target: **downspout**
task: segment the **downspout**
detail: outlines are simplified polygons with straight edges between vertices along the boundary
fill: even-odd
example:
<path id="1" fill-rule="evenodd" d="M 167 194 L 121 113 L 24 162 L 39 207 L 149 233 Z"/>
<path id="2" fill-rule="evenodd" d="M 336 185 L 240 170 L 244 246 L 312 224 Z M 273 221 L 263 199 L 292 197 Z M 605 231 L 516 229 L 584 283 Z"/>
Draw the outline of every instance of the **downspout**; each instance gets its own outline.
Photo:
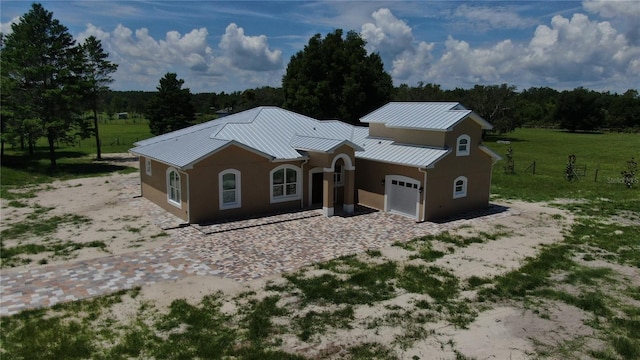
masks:
<path id="1" fill-rule="evenodd" d="M 309 161 L 308 157 L 307 159 L 303 160 L 305 161 L 301 164 L 301 168 L 302 180 L 301 178 L 302 184 L 301 209 L 304 209 L 304 197 L 305 199 L 304 192 L 304 180 L 306 176 L 305 175 L 304 169 L 304 165 L 308 163 Z"/>
<path id="2" fill-rule="evenodd" d="M 421 222 L 424 222 L 426 218 L 426 205 L 427 181 L 427 174 L 426 167 L 423 172 L 423 168 L 418 167 L 418 171 L 424 173 L 424 177 L 423 186 L 422 184 L 423 192 L 422 190 L 423 196 L 422 217 Z"/>
<path id="3" fill-rule="evenodd" d="M 490 201 L 492 190 L 492 178 L 494 165 L 499 161 L 502 160 L 499 158 L 493 158 L 490 174 L 489 185 L 489 189 L 488 193 L 489 195 L 488 204 Z"/>
<path id="4" fill-rule="evenodd" d="M 190 178 L 189 174 L 185 171 L 186 172 L 183 172 L 185 176 L 187 181 L 186 181 L 187 201 L 187 215 L 188 215 L 187 219 L 187 223 L 191 225 L 191 208 L 190 189 Z"/>

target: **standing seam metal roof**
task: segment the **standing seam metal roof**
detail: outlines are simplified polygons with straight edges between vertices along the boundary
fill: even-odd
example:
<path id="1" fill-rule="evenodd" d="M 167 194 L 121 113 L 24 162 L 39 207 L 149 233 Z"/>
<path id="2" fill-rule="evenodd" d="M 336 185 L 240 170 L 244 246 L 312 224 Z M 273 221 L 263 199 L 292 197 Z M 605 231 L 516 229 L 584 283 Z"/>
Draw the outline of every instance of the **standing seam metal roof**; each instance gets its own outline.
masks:
<path id="1" fill-rule="evenodd" d="M 384 123 L 387 127 L 394 128 L 404 128 L 445 131 L 450 129 L 459 122 L 471 115 L 477 121 L 485 128 L 491 128 L 490 124 L 457 102 L 391 102 L 367 115 L 359 120 L 366 123 Z"/>
<path id="2" fill-rule="evenodd" d="M 219 119 L 196 125 L 135 143 L 136 147 L 130 150 L 132 153 L 182 168 L 188 167 L 203 158 L 232 144 L 237 144 L 273 160 L 286 160 L 307 158 L 304 151 L 330 151 L 343 144 L 354 146 L 356 157 L 397 164 L 420 167 L 429 167 L 448 153 L 448 149 L 396 143 L 391 139 L 384 139 L 369 137 L 369 129 L 365 127 L 357 127 L 338 121 L 321 121 L 276 107 L 258 107 Z M 386 126 L 397 127 L 446 129 L 469 115 L 471 111 L 463 108 L 457 103 L 390 103 L 362 118 L 364 122 L 384 122 Z"/>

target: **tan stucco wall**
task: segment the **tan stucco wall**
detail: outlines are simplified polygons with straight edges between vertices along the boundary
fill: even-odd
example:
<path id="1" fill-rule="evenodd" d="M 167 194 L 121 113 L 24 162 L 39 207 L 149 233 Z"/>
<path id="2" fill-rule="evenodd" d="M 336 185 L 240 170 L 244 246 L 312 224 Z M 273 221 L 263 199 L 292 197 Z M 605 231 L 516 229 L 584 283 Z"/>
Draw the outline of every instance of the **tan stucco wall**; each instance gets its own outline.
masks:
<path id="1" fill-rule="evenodd" d="M 454 150 L 454 152 L 457 145 L 457 138 L 461 135 L 465 134 L 470 136 L 471 144 L 471 148 L 470 146 L 471 153 L 481 151 L 478 147 L 482 141 L 482 130 L 479 124 L 469 118 L 467 118 L 461 122 L 450 132 L 446 132 L 445 139 L 445 146 Z"/>
<path id="2" fill-rule="evenodd" d="M 489 203 L 491 174 L 493 159 L 478 147 L 482 141 L 482 131 L 480 125 L 470 119 L 466 119 L 445 136 L 448 147 L 453 151 L 449 155 L 437 163 L 434 168 L 428 169 L 426 219 L 435 219 L 449 216 L 468 211 L 487 207 Z M 465 176 L 467 180 L 467 197 L 453 199 L 454 181 L 458 176 Z M 470 135 L 470 155 L 456 157 L 457 138 L 463 134 Z"/>
<path id="3" fill-rule="evenodd" d="M 424 145 L 428 146 L 441 147 L 445 146 L 445 132 L 441 132 L 409 129 L 391 128 L 387 128 L 384 124 L 370 123 L 369 136 L 395 139 L 394 140 L 399 143 Z"/>
<path id="4" fill-rule="evenodd" d="M 236 146 L 229 146 L 221 151 L 199 162 L 188 172 L 191 180 L 190 189 L 192 195 L 191 202 L 191 222 L 196 223 L 236 217 L 256 215 L 300 208 L 302 204 L 300 199 L 270 204 L 270 171 L 281 165 L 289 164 L 300 167 L 303 161 L 285 162 L 272 162 L 262 156 Z M 219 172 L 228 169 L 235 169 L 241 173 L 241 208 L 220 210 L 219 201 Z M 303 189 L 302 200 L 305 196 L 308 181 L 302 172 L 300 181 L 303 181 Z M 310 168 L 305 166 L 304 173 Z"/>
<path id="5" fill-rule="evenodd" d="M 182 201 L 182 208 L 178 208 L 167 202 L 166 185 L 166 172 L 169 166 L 156 162 L 152 162 L 152 177 L 145 174 L 145 158 L 140 159 L 142 195 L 183 220 L 197 223 L 229 218 L 243 217 L 296 209 L 309 205 L 309 170 L 315 167 L 328 168 L 336 156 L 343 153 L 349 156 L 353 164 L 355 160 L 353 149 L 346 145 L 329 154 L 311 153 L 309 161 L 305 163 L 299 179 L 302 183 L 301 190 L 301 198 L 288 201 L 271 203 L 270 194 L 270 173 L 273 169 L 286 164 L 302 167 L 304 161 L 280 162 L 273 162 L 262 156 L 237 146 L 230 146 L 211 156 L 195 164 L 192 169 L 181 171 Z M 241 207 L 221 210 L 219 202 L 219 172 L 233 168 L 240 172 L 241 196 Z M 341 186 L 339 197 L 341 203 L 345 197 Z M 329 179 L 333 180 L 332 173 Z M 330 196 L 333 200 L 333 191 Z"/>
<path id="6" fill-rule="evenodd" d="M 384 209 L 384 196 L 385 186 L 381 185 L 381 181 L 388 175 L 403 175 L 419 181 L 426 190 L 426 206 L 422 206 L 419 216 L 421 220 L 424 210 L 425 220 L 432 220 L 487 207 L 489 202 L 491 174 L 493 159 L 478 147 L 482 140 L 482 130 L 479 124 L 468 118 L 457 125 L 452 132 L 436 133 L 432 137 L 426 136 L 421 136 L 421 131 L 413 130 L 387 129 L 381 124 L 371 124 L 370 132 L 374 130 L 378 136 L 390 137 L 400 142 L 430 145 L 435 143 L 425 144 L 424 140 L 434 141 L 440 139 L 440 145 L 451 149 L 451 153 L 437 163 L 432 169 L 428 169 L 426 187 L 424 183 L 424 173 L 420 173 L 416 168 L 382 163 L 360 159 L 356 159 L 356 178 L 357 202 L 363 205 L 382 210 Z M 454 180 L 461 175 L 467 177 L 467 197 L 453 199 L 453 192 Z M 470 136 L 470 156 L 456 157 L 457 138 L 463 134 Z M 421 195 L 421 204 L 424 199 Z"/>
<path id="7" fill-rule="evenodd" d="M 152 176 L 146 175 L 146 159 L 140 156 L 140 166 L 141 188 L 142 196 L 148 199 L 186 222 L 189 221 L 188 194 L 188 176 L 185 172 L 178 171 L 181 176 L 181 209 L 168 202 L 167 193 L 167 171 L 169 166 L 152 160 Z"/>

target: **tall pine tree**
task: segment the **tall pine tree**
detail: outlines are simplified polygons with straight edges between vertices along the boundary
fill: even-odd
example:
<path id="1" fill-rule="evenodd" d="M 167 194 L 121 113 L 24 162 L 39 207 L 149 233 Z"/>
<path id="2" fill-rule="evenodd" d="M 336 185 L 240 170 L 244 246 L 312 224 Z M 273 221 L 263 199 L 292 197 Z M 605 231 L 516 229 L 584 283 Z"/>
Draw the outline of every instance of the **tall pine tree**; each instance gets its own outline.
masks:
<path id="1" fill-rule="evenodd" d="M 112 63 L 107 60 L 109 54 L 104 52 L 101 41 L 93 36 L 89 36 L 85 41 L 82 47 L 84 58 L 84 79 L 86 88 L 85 95 L 85 100 L 87 105 L 92 112 L 97 151 L 96 159 L 101 160 L 101 144 L 99 135 L 98 118 L 98 105 L 101 95 L 108 91 L 108 86 L 113 80 L 110 75 L 117 70 L 118 65 Z"/>
<path id="2" fill-rule="evenodd" d="M 152 134 L 159 135 L 187 127 L 193 124 L 195 119 L 195 109 L 192 103 L 191 94 L 189 88 L 181 89 L 184 83 L 184 79 L 178 79 L 176 73 L 168 73 L 160 80 L 157 88 L 158 92 L 153 99 L 149 102 L 146 115 L 149 120 L 149 126 Z"/>
<path id="3" fill-rule="evenodd" d="M 69 140 L 74 136 L 73 129 L 77 125 L 82 89 L 82 55 L 80 49 L 66 27 L 53 17 L 53 13 L 46 10 L 39 4 L 33 4 L 31 10 L 20 18 L 18 22 L 12 25 L 10 34 L 6 35 L 2 52 L 2 75 L 8 83 L 12 84 L 15 99 L 8 104 L 13 106 L 13 123 L 22 122 L 13 128 L 25 132 L 31 146 L 39 136 L 45 136 L 48 141 L 51 167 L 56 168 L 55 142 Z"/>

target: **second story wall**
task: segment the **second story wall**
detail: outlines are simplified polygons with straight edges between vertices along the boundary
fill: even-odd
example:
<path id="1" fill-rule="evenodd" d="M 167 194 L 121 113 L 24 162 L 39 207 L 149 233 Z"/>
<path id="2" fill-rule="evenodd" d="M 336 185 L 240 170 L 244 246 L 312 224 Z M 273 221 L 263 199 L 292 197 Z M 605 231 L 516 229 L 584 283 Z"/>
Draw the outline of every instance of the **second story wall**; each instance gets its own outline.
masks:
<path id="1" fill-rule="evenodd" d="M 445 147 L 445 136 L 446 132 L 425 130 L 394 128 L 389 128 L 384 125 L 386 124 L 378 123 L 371 123 L 369 129 L 370 136 L 375 137 L 387 138 L 394 139 L 397 143 L 422 145 L 436 147 Z"/>

